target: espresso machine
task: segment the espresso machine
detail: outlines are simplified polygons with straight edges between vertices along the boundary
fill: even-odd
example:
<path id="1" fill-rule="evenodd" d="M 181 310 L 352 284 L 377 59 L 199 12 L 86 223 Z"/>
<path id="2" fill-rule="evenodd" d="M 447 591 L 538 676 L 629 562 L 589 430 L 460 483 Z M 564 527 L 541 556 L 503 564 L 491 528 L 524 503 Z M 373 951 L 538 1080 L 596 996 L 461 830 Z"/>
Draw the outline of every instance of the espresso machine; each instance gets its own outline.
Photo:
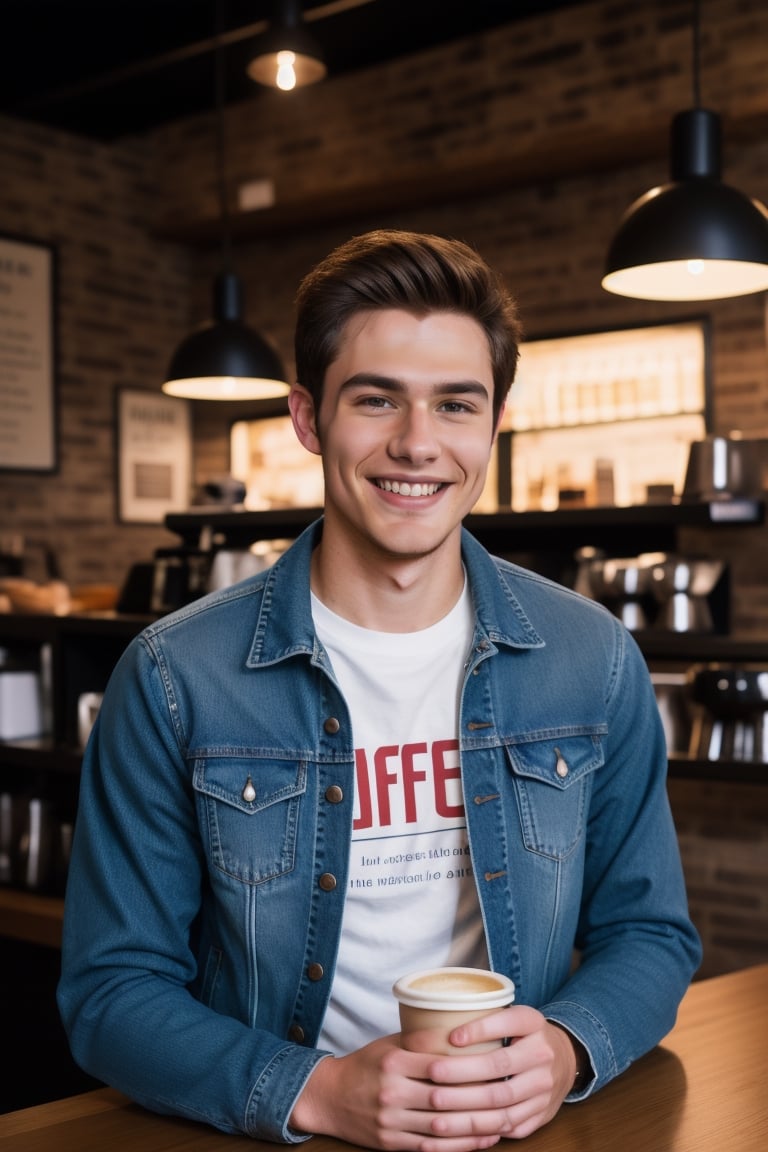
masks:
<path id="1" fill-rule="evenodd" d="M 598 556 L 585 562 L 590 595 L 607 607 L 633 632 L 651 628 L 679 633 L 727 632 L 729 603 L 728 568 L 724 562 L 707 558 L 662 552 L 640 554 L 634 557 L 610 558 Z M 584 575 L 584 562 L 582 558 L 582 582 Z"/>
<path id="2" fill-rule="evenodd" d="M 768 762 L 768 669 L 742 668 L 713 664 L 692 668 L 689 672 L 690 693 L 693 715 L 689 751 L 692 756 L 711 761 Z"/>
<path id="3" fill-rule="evenodd" d="M 656 627 L 678 633 L 705 633 L 725 630 L 723 615 L 727 613 L 726 565 L 722 561 L 699 557 L 667 554 L 649 569 L 649 587 L 657 603 Z"/>
<path id="4" fill-rule="evenodd" d="M 663 554 L 655 553 L 623 558 L 609 558 L 598 555 L 588 563 L 588 582 L 592 597 L 610 609 L 630 631 L 645 630 L 651 623 L 654 607 L 651 580 L 651 567 L 654 562 L 662 560 Z"/>

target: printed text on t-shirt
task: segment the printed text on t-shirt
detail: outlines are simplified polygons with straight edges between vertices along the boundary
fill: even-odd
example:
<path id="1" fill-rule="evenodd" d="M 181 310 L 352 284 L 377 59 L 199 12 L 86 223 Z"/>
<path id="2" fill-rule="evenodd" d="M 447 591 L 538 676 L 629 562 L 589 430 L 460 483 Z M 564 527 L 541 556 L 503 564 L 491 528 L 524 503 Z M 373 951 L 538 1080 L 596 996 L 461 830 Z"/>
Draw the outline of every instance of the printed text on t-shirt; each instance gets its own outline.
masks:
<path id="1" fill-rule="evenodd" d="M 398 822 L 413 823 L 427 815 L 454 818 L 464 815 L 463 803 L 451 802 L 461 798 L 457 739 L 435 741 L 381 746 L 373 752 L 372 765 L 365 749 L 356 749 L 357 814 L 353 826 L 356 830 L 377 826 L 383 828 Z M 392 796 L 403 804 L 403 812 L 393 814 L 391 804 Z"/>

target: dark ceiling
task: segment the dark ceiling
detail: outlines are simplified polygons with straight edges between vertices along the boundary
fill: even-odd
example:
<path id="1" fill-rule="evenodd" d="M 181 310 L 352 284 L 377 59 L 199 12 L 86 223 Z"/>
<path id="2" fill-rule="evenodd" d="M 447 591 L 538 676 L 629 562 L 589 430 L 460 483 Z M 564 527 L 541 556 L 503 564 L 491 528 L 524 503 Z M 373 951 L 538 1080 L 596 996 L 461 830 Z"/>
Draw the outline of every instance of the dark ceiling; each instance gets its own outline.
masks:
<path id="1" fill-rule="evenodd" d="M 150 130 L 162 123 L 210 110 L 215 104 L 214 52 L 217 32 L 223 30 L 226 100 L 258 99 L 260 89 L 244 72 L 257 38 L 266 28 L 274 8 L 272 0 L 0 0 L 0 25 L 4 48 L 0 73 L 0 112 L 103 141 Z M 307 26 L 323 48 L 330 76 L 348 73 L 555 9 L 573 7 L 584 0 L 332 0 L 309 0 L 303 5 Z"/>

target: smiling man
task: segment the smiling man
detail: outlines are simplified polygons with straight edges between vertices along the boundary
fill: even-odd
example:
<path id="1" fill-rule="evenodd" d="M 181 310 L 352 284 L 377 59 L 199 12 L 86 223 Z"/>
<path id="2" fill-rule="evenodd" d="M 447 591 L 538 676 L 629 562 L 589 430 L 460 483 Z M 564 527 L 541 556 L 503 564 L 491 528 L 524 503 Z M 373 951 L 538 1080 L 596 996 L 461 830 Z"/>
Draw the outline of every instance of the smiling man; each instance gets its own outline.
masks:
<path id="1" fill-rule="evenodd" d="M 388 309 L 358 315 L 348 322 L 337 360 L 329 365 L 318 407 L 311 392 L 300 384 L 293 388 L 289 401 L 296 429 L 304 446 L 324 460 L 325 498 L 323 538 L 313 556 L 313 588 L 323 602 L 346 618 L 370 628 L 392 631 L 392 621 L 399 621 L 398 631 L 435 624 L 457 602 L 463 582 L 460 548 L 461 522 L 482 493 L 497 422 L 488 342 L 481 327 L 469 317 L 446 312 L 416 315 L 403 310 Z"/>
<path id="2" fill-rule="evenodd" d="M 595 1092 L 666 1035 L 699 959 L 666 792 L 666 745 L 645 663 L 630 635 L 605 609 L 527 570 L 490 556 L 461 526 L 481 493 L 505 398 L 514 378 L 520 334 L 515 305 L 502 282 L 472 249 L 456 241 L 404 232 L 373 232 L 343 244 L 307 276 L 299 290 L 291 416 L 301 444 L 323 459 L 325 512 L 267 572 L 202 599 L 147 628 L 130 646 L 113 674 L 86 752 L 66 906 L 60 1005 L 74 1054 L 85 1069 L 149 1107 L 262 1138 L 295 1143 L 322 1132 L 377 1149 L 470 1152 L 534 1132 L 560 1109 Z M 491 968 L 515 980 L 515 1004 L 453 1031 L 451 1057 L 401 1047 L 392 982 L 411 969 L 452 965 Z M 489 1040 L 503 1042 L 489 1051 L 461 1053 L 463 1047 Z"/>

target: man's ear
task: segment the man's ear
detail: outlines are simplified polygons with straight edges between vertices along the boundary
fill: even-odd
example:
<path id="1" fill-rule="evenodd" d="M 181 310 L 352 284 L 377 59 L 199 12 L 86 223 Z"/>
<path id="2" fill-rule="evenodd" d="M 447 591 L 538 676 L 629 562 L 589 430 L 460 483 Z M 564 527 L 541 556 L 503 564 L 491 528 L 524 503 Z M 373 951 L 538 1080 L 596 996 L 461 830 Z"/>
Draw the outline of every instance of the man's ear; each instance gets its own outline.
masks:
<path id="1" fill-rule="evenodd" d="M 289 409 L 296 435 L 303 446 L 314 454 L 321 455 L 321 448 L 317 429 L 315 405 L 313 398 L 307 389 L 299 383 L 292 384 L 288 397 Z"/>

